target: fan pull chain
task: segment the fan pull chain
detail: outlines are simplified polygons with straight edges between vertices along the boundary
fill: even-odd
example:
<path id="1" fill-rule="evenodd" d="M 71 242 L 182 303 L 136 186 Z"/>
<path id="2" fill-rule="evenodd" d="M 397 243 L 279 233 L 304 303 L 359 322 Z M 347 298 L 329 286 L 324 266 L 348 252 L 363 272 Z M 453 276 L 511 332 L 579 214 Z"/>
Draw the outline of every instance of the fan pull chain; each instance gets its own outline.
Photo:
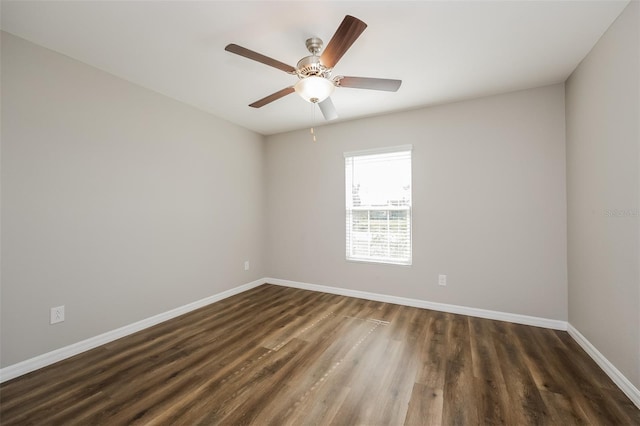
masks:
<path id="1" fill-rule="evenodd" d="M 315 123 L 315 119 L 316 103 L 312 103 L 312 125 L 310 129 L 310 133 L 312 136 L 312 138 L 313 142 L 317 142 L 316 136 L 314 132 Z"/>

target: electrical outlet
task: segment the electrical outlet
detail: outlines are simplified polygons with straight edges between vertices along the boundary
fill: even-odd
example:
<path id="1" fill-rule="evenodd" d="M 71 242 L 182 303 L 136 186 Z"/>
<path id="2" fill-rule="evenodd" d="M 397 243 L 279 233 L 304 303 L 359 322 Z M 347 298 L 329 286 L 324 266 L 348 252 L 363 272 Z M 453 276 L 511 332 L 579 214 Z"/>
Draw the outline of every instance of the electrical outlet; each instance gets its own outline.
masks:
<path id="1" fill-rule="evenodd" d="M 446 286 L 447 284 L 447 275 L 441 274 L 440 274 L 438 278 L 438 285 L 442 286 Z"/>
<path id="2" fill-rule="evenodd" d="M 65 321 L 65 306 L 63 305 L 64 306 L 60 306 L 52 308 L 51 307 L 50 316 L 50 324 L 54 324 Z"/>
<path id="3" fill-rule="evenodd" d="M 244 262 L 244 270 L 247 271 L 250 269 L 250 264 L 248 260 Z"/>

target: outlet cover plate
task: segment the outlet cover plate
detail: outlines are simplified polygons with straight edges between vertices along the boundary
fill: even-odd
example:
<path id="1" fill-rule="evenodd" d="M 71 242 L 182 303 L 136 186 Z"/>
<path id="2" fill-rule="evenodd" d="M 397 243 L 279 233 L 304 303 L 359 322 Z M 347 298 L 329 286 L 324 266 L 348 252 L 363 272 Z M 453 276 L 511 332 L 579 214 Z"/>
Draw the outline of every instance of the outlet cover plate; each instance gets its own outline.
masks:
<path id="1" fill-rule="evenodd" d="M 65 306 L 64 305 L 60 306 L 51 308 L 50 317 L 50 324 L 54 324 L 62 322 L 65 320 Z"/>

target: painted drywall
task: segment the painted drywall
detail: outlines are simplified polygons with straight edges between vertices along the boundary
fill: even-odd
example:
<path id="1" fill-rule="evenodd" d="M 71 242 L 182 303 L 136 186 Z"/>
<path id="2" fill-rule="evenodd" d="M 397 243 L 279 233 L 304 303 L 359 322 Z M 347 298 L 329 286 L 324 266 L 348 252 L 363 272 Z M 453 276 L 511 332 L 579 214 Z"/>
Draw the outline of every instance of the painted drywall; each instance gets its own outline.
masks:
<path id="1" fill-rule="evenodd" d="M 640 388 L 640 135 L 640 2 L 631 2 L 566 82 L 568 230 L 569 321 L 583 335 L 638 388 Z"/>
<path id="2" fill-rule="evenodd" d="M 267 270 L 270 277 L 363 291 L 560 320 L 567 320 L 566 225 L 564 86 L 559 84 L 546 87 L 412 111 L 323 126 L 315 129 L 319 141 L 313 144 L 308 130 L 268 136 L 266 146 L 267 206 Z M 345 257 L 345 203 L 344 152 L 413 143 L 413 266 L 401 266 L 346 262 Z M 438 274 L 448 274 L 448 286 L 438 286 Z"/>
<path id="3" fill-rule="evenodd" d="M 265 276 L 263 265 L 264 137 L 11 35 L 2 32 L 2 187 L 1 366 L 7 366 L 223 291 Z M 63 304 L 66 308 L 66 322 L 49 326 L 49 308 Z M 243 260 L 250 260 L 250 270 L 245 272 Z"/>

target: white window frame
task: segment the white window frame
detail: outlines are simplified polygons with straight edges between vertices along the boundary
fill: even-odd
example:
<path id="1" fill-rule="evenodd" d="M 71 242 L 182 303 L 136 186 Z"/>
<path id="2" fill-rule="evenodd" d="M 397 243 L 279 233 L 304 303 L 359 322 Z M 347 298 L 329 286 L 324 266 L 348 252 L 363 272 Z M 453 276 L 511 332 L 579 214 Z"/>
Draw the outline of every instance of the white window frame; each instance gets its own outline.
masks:
<path id="1" fill-rule="evenodd" d="M 382 264 L 388 264 L 410 266 L 412 262 L 412 190 L 410 186 L 409 201 L 409 206 L 352 206 L 353 194 L 353 179 L 347 175 L 350 168 L 353 172 L 353 165 L 349 165 L 350 159 L 356 157 L 389 153 L 409 152 L 410 158 L 412 155 L 413 145 L 396 146 L 367 150 L 344 152 L 345 164 L 345 215 L 346 225 L 345 229 L 346 261 Z M 395 258 L 390 255 L 391 244 L 387 246 L 389 255 L 385 257 L 374 256 L 368 255 L 354 254 L 354 244 L 352 244 L 352 236 L 357 232 L 353 230 L 353 213 L 358 211 L 367 211 L 370 218 L 371 212 L 376 211 L 387 212 L 387 223 L 389 223 L 389 216 L 392 211 L 407 211 L 408 231 L 408 258 Z M 372 237 L 367 230 L 365 240 Z M 391 226 L 387 226 L 388 232 Z M 411 174 L 409 179 L 412 180 Z"/>

